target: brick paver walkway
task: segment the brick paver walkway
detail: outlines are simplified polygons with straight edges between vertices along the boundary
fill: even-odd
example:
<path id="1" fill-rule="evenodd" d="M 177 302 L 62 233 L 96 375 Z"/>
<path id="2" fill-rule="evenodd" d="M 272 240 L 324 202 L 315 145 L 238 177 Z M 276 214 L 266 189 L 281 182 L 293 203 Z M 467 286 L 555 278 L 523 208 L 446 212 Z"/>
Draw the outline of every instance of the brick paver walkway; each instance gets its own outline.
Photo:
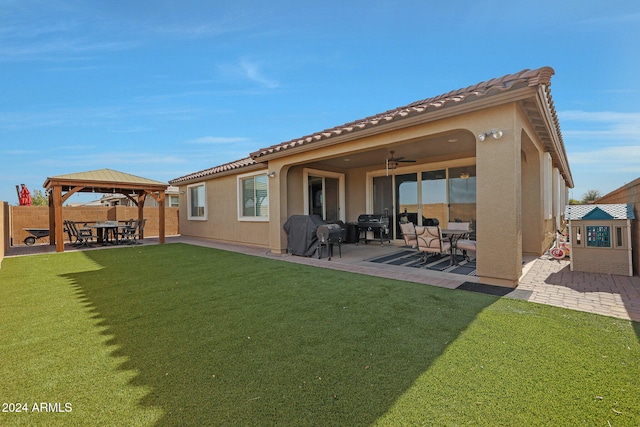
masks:
<path id="1" fill-rule="evenodd" d="M 536 260 L 530 270 L 521 280 L 512 297 L 534 302 L 626 319 L 640 321 L 640 276 L 631 277 L 616 275 L 589 273 L 571 271 L 569 261 L 559 261 L 547 256 L 542 256 Z"/>

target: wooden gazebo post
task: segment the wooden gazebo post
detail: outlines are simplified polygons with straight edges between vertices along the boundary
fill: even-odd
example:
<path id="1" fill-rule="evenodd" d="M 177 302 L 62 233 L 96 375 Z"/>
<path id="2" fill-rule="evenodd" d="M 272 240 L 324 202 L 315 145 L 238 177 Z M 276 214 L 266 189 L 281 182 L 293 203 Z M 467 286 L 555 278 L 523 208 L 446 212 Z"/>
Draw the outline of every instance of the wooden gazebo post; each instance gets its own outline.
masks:
<path id="1" fill-rule="evenodd" d="M 158 201 L 159 217 L 159 243 L 161 244 L 165 243 L 165 193 L 166 192 L 162 191 L 158 193 L 159 197 Z"/>
<path id="2" fill-rule="evenodd" d="M 49 210 L 50 228 L 54 232 L 50 233 L 51 239 L 51 244 L 55 244 L 56 248 L 56 252 L 64 252 L 64 237 L 63 216 L 62 207 L 63 203 L 62 196 L 62 187 L 59 185 L 54 185 L 51 190 L 49 201 Z"/>

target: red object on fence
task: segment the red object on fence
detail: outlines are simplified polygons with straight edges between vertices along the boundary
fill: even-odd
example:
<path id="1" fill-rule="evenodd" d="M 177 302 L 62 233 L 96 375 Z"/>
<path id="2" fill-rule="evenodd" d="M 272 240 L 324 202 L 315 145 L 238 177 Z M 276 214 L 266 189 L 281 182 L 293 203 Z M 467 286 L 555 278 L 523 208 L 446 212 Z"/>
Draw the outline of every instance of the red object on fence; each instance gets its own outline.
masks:
<path id="1" fill-rule="evenodd" d="M 21 189 L 19 195 L 19 204 L 22 206 L 31 206 L 32 204 L 32 200 L 31 195 L 28 189 L 25 184 L 21 184 Z"/>

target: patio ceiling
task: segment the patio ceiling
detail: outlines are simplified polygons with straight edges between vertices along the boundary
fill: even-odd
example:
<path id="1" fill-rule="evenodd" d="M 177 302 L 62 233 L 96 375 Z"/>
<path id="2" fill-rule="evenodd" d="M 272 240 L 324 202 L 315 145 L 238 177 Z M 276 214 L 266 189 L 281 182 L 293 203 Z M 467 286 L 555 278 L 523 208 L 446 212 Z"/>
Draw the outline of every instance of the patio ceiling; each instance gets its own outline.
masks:
<path id="1" fill-rule="evenodd" d="M 460 130 L 430 136 L 400 144 L 396 144 L 386 147 L 363 151 L 347 153 L 338 157 L 317 160 L 316 164 L 334 168 L 346 169 L 377 166 L 384 169 L 386 159 L 390 157 L 390 150 L 394 150 L 394 156 L 415 160 L 419 163 L 430 161 L 440 158 L 447 158 L 465 156 L 475 156 L 475 136 L 467 130 Z"/>

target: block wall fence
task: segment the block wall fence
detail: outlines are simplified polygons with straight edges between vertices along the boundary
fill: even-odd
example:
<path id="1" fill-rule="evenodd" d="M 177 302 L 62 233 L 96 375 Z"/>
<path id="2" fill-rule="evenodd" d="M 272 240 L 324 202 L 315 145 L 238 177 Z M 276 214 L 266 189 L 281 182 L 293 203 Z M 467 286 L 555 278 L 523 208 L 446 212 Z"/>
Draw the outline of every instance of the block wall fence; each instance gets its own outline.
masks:
<path id="1" fill-rule="evenodd" d="M 640 177 L 632 182 L 598 199 L 596 203 L 605 203 L 609 204 L 622 203 L 631 203 L 634 207 L 634 214 L 636 219 L 631 221 L 632 247 L 632 255 L 634 275 L 640 276 Z"/>
<path id="2" fill-rule="evenodd" d="M 8 217 L 4 218 L 3 224 L 8 233 L 4 240 L 6 244 L 14 246 L 24 245 L 24 239 L 31 235 L 24 228 L 40 228 L 49 229 L 49 208 L 45 206 L 8 206 Z M 106 221 L 125 221 L 129 219 L 137 219 L 138 215 L 137 207 L 116 206 L 112 207 L 85 206 L 81 207 L 65 207 L 63 209 L 63 219 L 73 221 L 81 224 L 85 223 L 89 224 Z M 145 225 L 144 232 L 144 237 L 156 237 L 160 234 L 158 230 L 159 212 L 159 207 L 144 207 L 143 217 L 147 220 Z M 179 235 L 179 209 L 175 207 L 165 207 L 165 236 Z M 49 243 L 48 237 L 38 239 L 37 243 Z M 64 236 L 65 242 L 69 242 L 66 232 Z M 7 254 L 8 247 L 2 252 Z"/>

